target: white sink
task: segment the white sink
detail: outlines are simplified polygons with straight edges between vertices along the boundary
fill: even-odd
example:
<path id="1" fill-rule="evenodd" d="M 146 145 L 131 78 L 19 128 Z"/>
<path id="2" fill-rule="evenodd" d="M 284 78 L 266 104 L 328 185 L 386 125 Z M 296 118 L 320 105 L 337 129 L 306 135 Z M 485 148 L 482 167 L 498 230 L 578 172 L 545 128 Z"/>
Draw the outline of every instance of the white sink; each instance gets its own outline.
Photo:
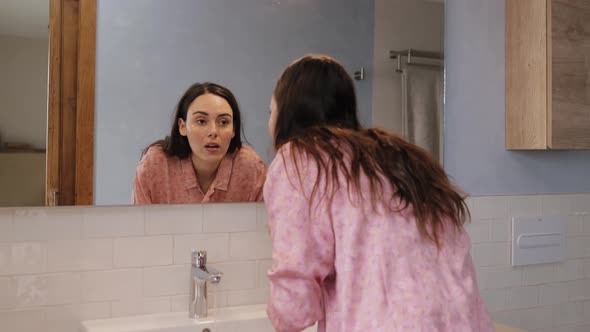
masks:
<path id="1" fill-rule="evenodd" d="M 206 329 L 211 332 L 274 332 L 272 326 L 266 315 L 266 305 L 251 305 L 253 306 L 231 307 L 209 310 L 209 317 L 200 320 L 189 319 L 186 312 L 167 313 L 86 321 L 82 322 L 82 332 L 202 332 Z M 526 332 L 523 330 L 512 328 L 496 323 L 495 326 L 497 332 Z M 302 332 L 308 332 L 317 331 L 317 326 L 312 326 Z"/>
<path id="2" fill-rule="evenodd" d="M 209 317 L 202 319 L 189 319 L 187 312 L 167 313 L 96 320 L 86 321 L 82 322 L 82 332 L 200 332 L 204 331 L 217 332 L 274 332 L 272 326 L 266 315 L 266 305 L 254 305 L 249 306 L 221 308 L 213 310 L 209 310 Z M 316 326 L 307 329 L 303 332 L 318 331 Z"/>

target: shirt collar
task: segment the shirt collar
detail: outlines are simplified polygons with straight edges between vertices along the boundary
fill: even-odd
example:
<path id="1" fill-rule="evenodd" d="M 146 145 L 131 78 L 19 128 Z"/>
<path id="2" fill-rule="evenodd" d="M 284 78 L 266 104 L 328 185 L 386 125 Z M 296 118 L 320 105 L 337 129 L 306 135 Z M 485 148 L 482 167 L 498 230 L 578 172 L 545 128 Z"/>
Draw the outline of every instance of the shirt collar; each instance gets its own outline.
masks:
<path id="1" fill-rule="evenodd" d="M 234 161 L 236 153 L 228 154 L 222 159 L 220 164 L 215 178 L 213 182 L 212 186 L 216 189 L 227 191 L 228 189 Z M 197 179 L 196 172 L 193 166 L 191 156 L 181 159 L 181 167 L 183 176 L 183 180 L 184 184 L 187 189 L 198 188 L 199 186 Z"/>
<path id="2" fill-rule="evenodd" d="M 235 153 L 233 154 L 227 154 L 222 160 L 218 169 L 216 177 L 212 185 L 217 189 L 227 191 L 229 186 L 229 183 L 233 167 L 233 164 Z"/>

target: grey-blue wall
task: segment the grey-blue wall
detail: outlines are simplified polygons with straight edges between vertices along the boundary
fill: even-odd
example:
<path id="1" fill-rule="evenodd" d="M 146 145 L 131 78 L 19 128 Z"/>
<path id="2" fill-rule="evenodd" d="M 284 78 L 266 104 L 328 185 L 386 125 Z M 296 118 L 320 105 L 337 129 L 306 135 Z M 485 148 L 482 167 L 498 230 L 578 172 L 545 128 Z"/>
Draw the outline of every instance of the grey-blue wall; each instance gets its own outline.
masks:
<path id="1" fill-rule="evenodd" d="M 552 193 L 590 193 L 590 151 L 508 151 L 504 149 L 505 130 L 504 126 L 505 94 L 504 72 L 505 62 L 505 5 L 503 0 L 446 0 L 445 37 L 446 79 L 447 85 L 445 131 L 445 169 L 464 190 L 473 195 Z"/>
<path id="2" fill-rule="evenodd" d="M 227 86 L 236 96 L 243 113 L 245 133 L 247 139 L 264 160 L 269 161 L 272 156 L 267 132 L 268 104 L 276 80 L 284 67 L 297 57 L 309 52 L 327 53 L 341 61 L 351 73 L 363 65 L 371 76 L 373 49 L 374 2 L 370 0 L 325 0 L 319 1 L 273 0 L 98 0 L 97 9 L 96 107 L 95 155 L 95 204 L 127 204 L 130 200 L 133 176 L 143 147 L 168 134 L 175 104 L 189 85 L 198 81 L 212 81 Z M 371 124 L 372 96 L 371 79 L 357 82 L 362 122 Z"/>

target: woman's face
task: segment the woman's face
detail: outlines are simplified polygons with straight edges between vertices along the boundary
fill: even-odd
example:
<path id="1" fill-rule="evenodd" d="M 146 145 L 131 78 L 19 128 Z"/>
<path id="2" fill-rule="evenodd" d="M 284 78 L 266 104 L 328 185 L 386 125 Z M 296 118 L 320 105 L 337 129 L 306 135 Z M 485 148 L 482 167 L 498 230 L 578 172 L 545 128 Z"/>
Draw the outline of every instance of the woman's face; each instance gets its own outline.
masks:
<path id="1" fill-rule="evenodd" d="M 272 96 L 270 101 L 269 110 L 270 108 L 270 113 L 268 125 L 269 133 L 272 140 L 274 140 L 275 136 L 275 131 L 277 116 L 278 116 L 277 111 L 277 107 L 276 100 L 274 96 Z"/>
<path id="2" fill-rule="evenodd" d="M 227 152 L 231 141 L 234 136 L 233 116 L 233 112 L 228 102 L 223 98 L 213 94 L 208 93 L 198 97 L 191 103 L 187 112 L 186 122 L 182 119 L 178 119 L 180 135 L 187 137 L 190 146 L 193 154 L 193 158 L 207 162 L 220 162 Z"/>

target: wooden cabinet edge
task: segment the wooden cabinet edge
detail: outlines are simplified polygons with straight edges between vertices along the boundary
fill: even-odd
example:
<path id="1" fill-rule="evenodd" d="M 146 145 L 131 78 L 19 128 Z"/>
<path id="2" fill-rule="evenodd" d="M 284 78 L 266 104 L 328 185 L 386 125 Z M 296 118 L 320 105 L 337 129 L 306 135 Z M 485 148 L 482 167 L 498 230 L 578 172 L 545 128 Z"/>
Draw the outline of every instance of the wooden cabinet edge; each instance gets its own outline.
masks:
<path id="1" fill-rule="evenodd" d="M 507 0 L 505 9 L 506 13 L 505 50 L 506 63 L 505 64 L 505 148 L 509 150 L 544 150 L 548 148 L 547 139 L 547 81 L 548 77 L 547 56 L 547 36 L 546 32 L 547 16 L 547 5 L 539 6 L 539 0 Z M 529 16 L 527 20 L 522 19 L 525 14 Z"/>
<path id="2" fill-rule="evenodd" d="M 546 134 L 547 148 L 552 149 L 553 136 L 552 113 L 552 83 L 553 77 L 552 68 L 552 0 L 546 0 L 546 43 L 547 47 L 546 51 L 547 57 L 546 55 L 547 63 L 546 65 L 547 69 L 547 89 L 546 100 Z"/>

